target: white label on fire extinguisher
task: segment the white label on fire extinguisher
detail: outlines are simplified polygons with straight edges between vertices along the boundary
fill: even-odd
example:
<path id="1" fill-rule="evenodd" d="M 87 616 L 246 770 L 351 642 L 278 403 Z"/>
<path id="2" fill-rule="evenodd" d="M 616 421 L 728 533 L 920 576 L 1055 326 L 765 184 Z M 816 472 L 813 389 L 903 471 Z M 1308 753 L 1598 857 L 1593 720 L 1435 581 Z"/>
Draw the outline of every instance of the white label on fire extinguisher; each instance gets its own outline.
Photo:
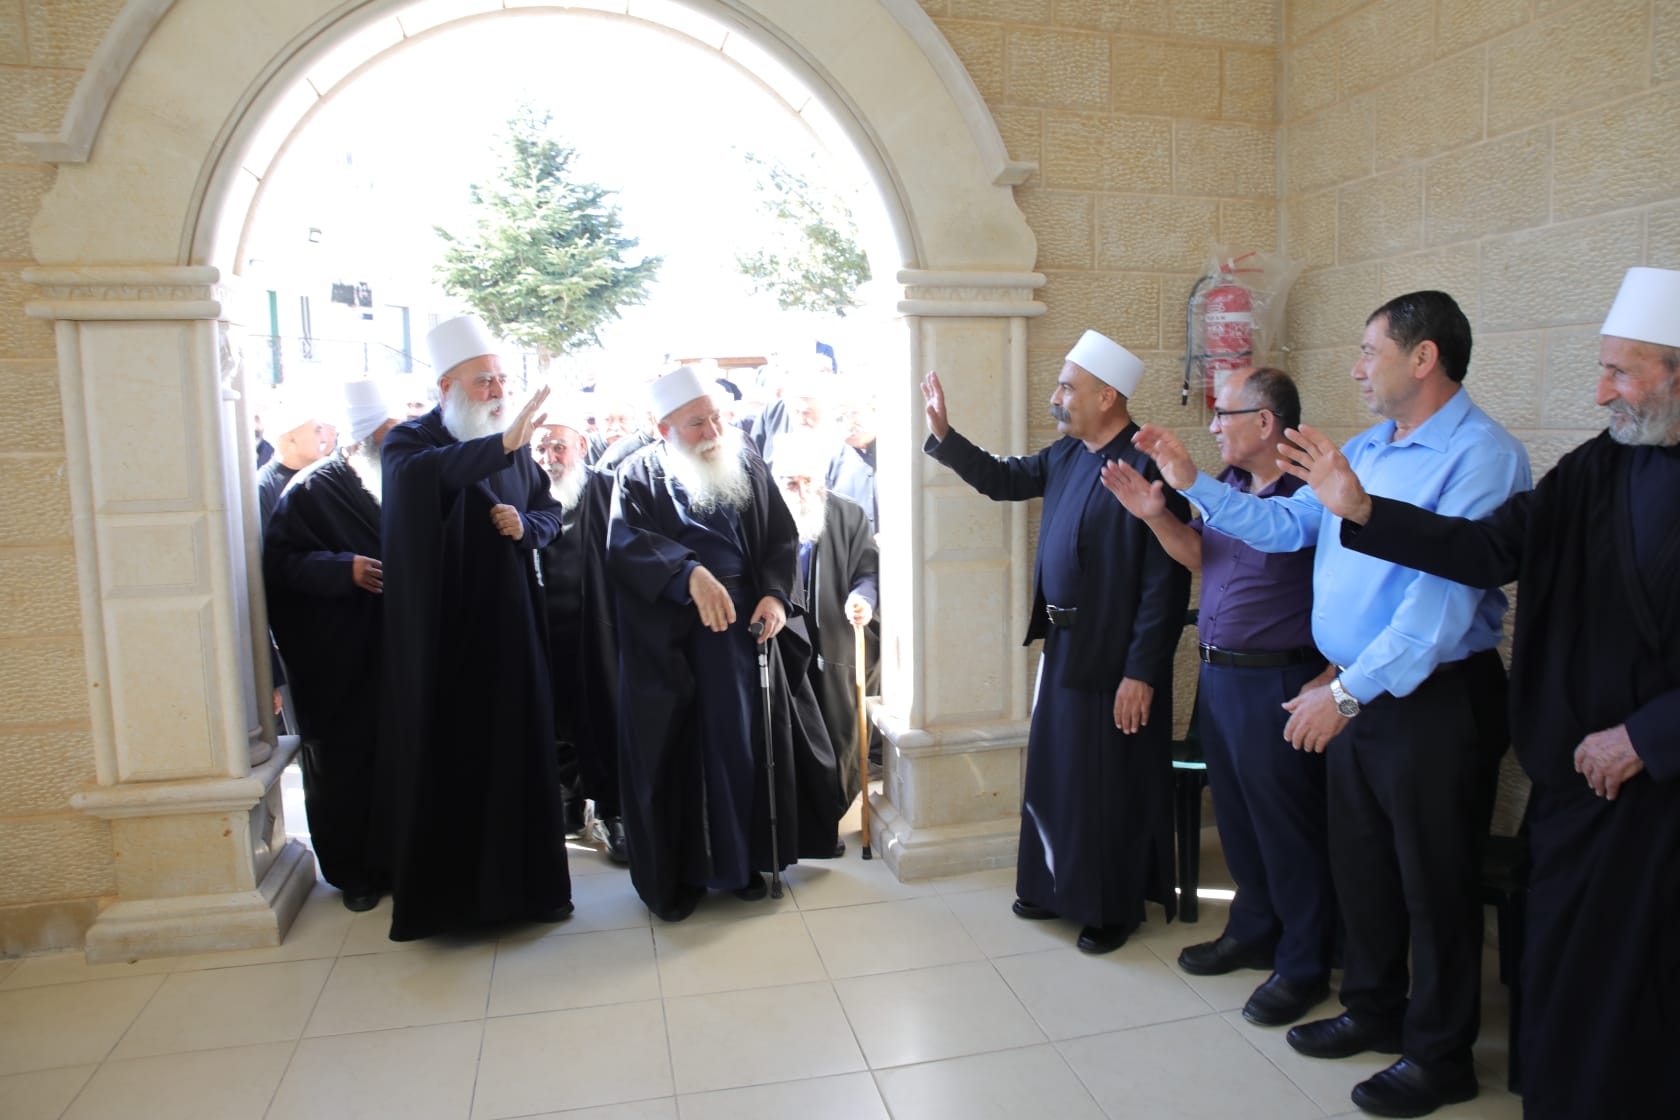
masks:
<path id="1" fill-rule="evenodd" d="M 1205 314 L 1205 321 L 1210 324 L 1223 324 L 1238 323 L 1251 324 L 1253 319 L 1251 311 L 1210 311 Z"/>

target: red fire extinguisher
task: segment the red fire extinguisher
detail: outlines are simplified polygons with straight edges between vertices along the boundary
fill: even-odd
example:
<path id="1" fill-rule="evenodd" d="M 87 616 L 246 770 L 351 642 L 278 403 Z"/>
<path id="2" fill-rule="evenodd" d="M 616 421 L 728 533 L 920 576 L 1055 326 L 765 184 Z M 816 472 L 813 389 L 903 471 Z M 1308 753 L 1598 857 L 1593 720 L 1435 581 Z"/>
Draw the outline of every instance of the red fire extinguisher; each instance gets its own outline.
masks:
<path id="1" fill-rule="evenodd" d="M 1229 374 L 1251 364 L 1254 348 L 1254 304 L 1252 291 L 1237 279 L 1237 259 L 1222 264 L 1218 272 L 1202 277 L 1192 291 L 1187 312 L 1188 344 L 1182 401 L 1187 404 L 1192 370 L 1199 365 L 1207 408 L 1212 408 L 1218 387 Z M 1203 284 L 1215 283 L 1203 291 Z"/>

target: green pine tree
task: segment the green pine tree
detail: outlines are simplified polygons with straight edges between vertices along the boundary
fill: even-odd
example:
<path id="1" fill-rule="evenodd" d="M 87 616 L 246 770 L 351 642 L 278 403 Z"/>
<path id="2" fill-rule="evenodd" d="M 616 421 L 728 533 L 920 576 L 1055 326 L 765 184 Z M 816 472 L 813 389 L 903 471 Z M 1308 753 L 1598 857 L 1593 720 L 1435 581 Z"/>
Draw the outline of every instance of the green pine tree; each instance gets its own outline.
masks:
<path id="1" fill-rule="evenodd" d="M 748 153 L 745 158 L 763 170 L 757 185 L 762 209 L 776 219 L 769 246 L 736 257 L 739 270 L 754 281 L 756 290 L 773 294 L 781 308 L 842 316 L 857 306 L 856 289 L 871 278 L 867 257 L 857 243 L 857 230 L 850 212 L 836 195 L 820 193 L 803 177 L 784 166 Z"/>
<path id="2" fill-rule="evenodd" d="M 434 228 L 447 245 L 438 273 L 444 291 L 465 301 L 498 334 L 536 349 L 544 371 L 552 357 L 599 345 L 599 328 L 620 315 L 620 308 L 644 302 L 662 258 L 647 255 L 637 264 L 626 264 L 625 255 L 638 247 L 638 239 L 623 236 L 613 190 L 573 178 L 574 150 L 553 137 L 552 114 L 526 106 L 510 121 L 507 142 L 496 183 L 469 187 L 476 216 L 476 231 L 460 238 L 441 227 Z"/>

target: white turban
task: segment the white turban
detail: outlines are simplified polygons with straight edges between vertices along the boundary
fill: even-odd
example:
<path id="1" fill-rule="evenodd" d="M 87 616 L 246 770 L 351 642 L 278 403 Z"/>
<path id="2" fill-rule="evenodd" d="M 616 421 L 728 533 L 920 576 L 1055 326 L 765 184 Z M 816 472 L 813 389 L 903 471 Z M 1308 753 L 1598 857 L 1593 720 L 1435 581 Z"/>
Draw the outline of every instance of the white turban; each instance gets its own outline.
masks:
<path id="1" fill-rule="evenodd" d="M 499 354 L 500 348 L 484 321 L 477 316 L 468 314 L 456 317 L 440 323 L 428 333 L 425 339 L 435 376 L 440 378 L 461 363 L 480 356 Z"/>
<path id="2" fill-rule="evenodd" d="M 651 412 L 661 421 L 693 400 L 709 395 L 710 389 L 693 367 L 684 365 L 673 370 L 656 380 L 650 387 Z"/>
<path id="3" fill-rule="evenodd" d="M 1605 335 L 1680 349 L 1680 271 L 1647 267 L 1635 267 L 1628 270 L 1615 301 L 1601 330 Z"/>
<path id="4" fill-rule="evenodd" d="M 368 437 L 391 417 L 382 389 L 377 382 L 366 378 L 345 382 L 343 388 L 345 404 L 344 410 L 351 443 L 360 443 Z"/>
<path id="5" fill-rule="evenodd" d="M 1132 397 L 1144 371 L 1144 363 L 1125 348 L 1097 331 L 1087 330 L 1064 359 L 1083 369 L 1127 398 Z"/>

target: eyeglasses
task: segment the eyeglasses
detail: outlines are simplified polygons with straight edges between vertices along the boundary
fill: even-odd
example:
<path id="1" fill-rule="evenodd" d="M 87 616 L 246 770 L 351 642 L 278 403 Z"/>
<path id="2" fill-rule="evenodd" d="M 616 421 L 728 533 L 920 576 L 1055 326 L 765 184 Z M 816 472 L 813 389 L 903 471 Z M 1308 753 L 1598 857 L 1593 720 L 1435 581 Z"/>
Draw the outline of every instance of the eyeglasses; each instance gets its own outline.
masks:
<path id="1" fill-rule="evenodd" d="M 1262 407 L 1237 410 L 1226 410 L 1215 408 L 1213 412 L 1213 418 L 1217 421 L 1223 423 L 1226 418 L 1230 417 L 1262 412 L 1270 410 Z"/>

